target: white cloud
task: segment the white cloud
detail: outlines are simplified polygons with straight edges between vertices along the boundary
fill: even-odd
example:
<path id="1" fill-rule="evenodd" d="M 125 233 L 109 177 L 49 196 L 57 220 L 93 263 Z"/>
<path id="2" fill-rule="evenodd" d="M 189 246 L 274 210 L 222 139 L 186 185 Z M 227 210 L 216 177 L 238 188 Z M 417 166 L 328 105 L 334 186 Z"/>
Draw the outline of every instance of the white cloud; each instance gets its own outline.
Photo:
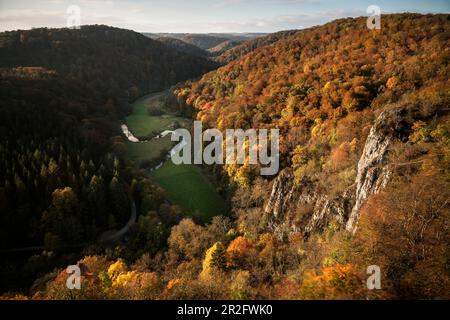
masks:
<path id="1" fill-rule="evenodd" d="M 237 5 L 245 3 L 249 3 L 253 5 L 277 5 L 296 4 L 300 4 L 313 3 L 318 4 L 322 1 L 320 0 L 218 0 L 213 3 L 213 7 L 217 8 L 229 6 Z"/>
<path id="2" fill-rule="evenodd" d="M 135 3 L 125 1 L 121 2 L 109 0 L 78 0 L 81 8 L 81 24 L 103 24 L 145 32 L 194 32 L 198 33 L 215 32 L 271 32 L 289 29 L 299 29 L 324 23 L 337 18 L 349 16 L 365 15 L 365 11 L 332 11 L 317 13 L 277 15 L 254 18 L 247 16 L 239 17 L 239 15 L 229 18 L 216 18 L 213 13 L 209 15 L 204 15 L 200 20 L 191 14 L 184 19 L 174 16 L 171 20 L 170 15 L 162 17 L 160 13 L 142 10 L 140 6 Z M 0 10 L 0 30 L 28 29 L 32 27 L 65 27 L 67 18 L 66 7 L 71 1 L 66 1 L 62 4 L 45 7 L 53 10 L 24 9 L 16 10 Z M 316 0 L 278 0 L 277 3 L 297 3 Z M 256 4 L 257 1 L 270 3 L 276 0 L 246 0 Z M 238 3 L 245 0 L 224 0 L 230 3 Z"/>
<path id="3" fill-rule="evenodd" d="M 290 29 L 300 29 L 322 24 L 332 20 L 344 17 L 353 17 L 366 15 L 364 11 L 354 10 L 356 11 L 333 11 L 313 14 L 280 15 L 271 17 L 267 17 L 259 19 L 251 19 L 233 20 L 225 22 L 213 21 L 202 23 L 185 24 L 177 26 L 176 30 L 171 30 L 171 32 L 181 32 L 184 30 L 192 30 L 188 32 L 272 32 Z"/>

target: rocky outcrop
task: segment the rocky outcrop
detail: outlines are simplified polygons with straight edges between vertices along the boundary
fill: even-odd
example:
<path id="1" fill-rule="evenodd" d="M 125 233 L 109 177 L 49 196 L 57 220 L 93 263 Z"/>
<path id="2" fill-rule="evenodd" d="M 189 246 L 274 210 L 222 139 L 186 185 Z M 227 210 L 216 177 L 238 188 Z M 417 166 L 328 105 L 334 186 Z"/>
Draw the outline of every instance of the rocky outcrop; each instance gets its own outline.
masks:
<path id="1" fill-rule="evenodd" d="M 363 152 L 358 164 L 358 170 L 355 182 L 356 186 L 355 202 L 346 225 L 347 230 L 354 233 L 357 229 L 357 225 L 360 215 L 360 209 L 369 196 L 382 190 L 387 184 L 391 175 L 392 171 L 387 158 L 390 147 L 395 140 L 402 141 L 408 137 L 411 126 L 414 120 L 423 116 L 417 107 L 403 107 L 388 110 L 380 114 L 371 129 L 366 141 Z"/>
<path id="2" fill-rule="evenodd" d="M 341 195 L 331 199 L 326 195 L 319 197 L 315 204 L 313 214 L 310 219 L 304 230 L 305 236 L 317 230 L 321 230 L 332 220 L 336 221 L 339 225 L 345 225 L 348 215 L 353 203 L 352 193 L 353 189 L 349 189 Z"/>
<path id="3" fill-rule="evenodd" d="M 330 198 L 326 195 L 313 191 L 312 186 L 307 185 L 297 186 L 294 183 L 294 177 L 290 170 L 283 170 L 274 181 L 270 197 L 265 208 L 265 213 L 270 216 L 269 229 L 280 238 L 288 233 L 301 232 L 306 236 L 313 232 L 321 230 L 330 222 L 333 220 L 342 225 L 346 223 L 348 214 L 353 206 L 352 198 L 353 190 L 349 190 L 334 198 Z M 295 210 L 306 207 L 311 209 L 306 224 L 300 226 L 294 222 Z"/>
<path id="4" fill-rule="evenodd" d="M 416 114 L 413 108 L 396 108 L 381 113 L 374 123 L 366 140 L 363 152 L 358 163 L 357 174 L 354 187 L 331 199 L 326 195 L 317 193 L 312 186 L 295 186 L 292 172 L 286 170 L 282 171 L 274 181 L 270 197 L 265 208 L 266 214 L 271 215 L 271 230 L 301 231 L 306 235 L 323 229 L 329 222 L 333 220 L 346 227 L 347 230 L 354 233 L 357 228 L 361 207 L 370 195 L 377 193 L 387 185 L 392 171 L 387 158 L 390 147 L 395 140 L 402 140 L 408 136 L 412 121 Z M 289 211 L 306 205 L 311 206 L 312 212 L 307 223 L 302 226 L 295 225 L 290 216 Z"/>
<path id="5" fill-rule="evenodd" d="M 265 212 L 273 215 L 274 218 L 277 219 L 282 215 L 290 204 L 294 196 L 294 193 L 297 193 L 298 189 L 294 187 L 293 176 L 291 172 L 287 170 L 283 170 L 277 177 L 274 181 L 272 188 L 271 194 L 265 209 Z"/>
<path id="6" fill-rule="evenodd" d="M 371 129 L 366 141 L 362 155 L 358 163 L 358 167 L 357 176 L 355 182 L 356 186 L 355 203 L 350 214 L 346 227 L 347 231 L 355 232 L 361 206 L 369 196 L 379 191 L 386 186 L 389 178 L 389 170 L 386 161 L 386 155 L 389 146 L 394 138 L 395 127 L 389 127 L 392 119 L 389 112 L 385 112 L 380 115 Z"/>
<path id="7" fill-rule="evenodd" d="M 321 230 L 332 220 L 336 221 L 343 226 L 347 220 L 347 216 L 352 207 L 350 192 L 346 192 L 338 197 L 331 199 L 326 195 L 313 191 L 309 185 L 298 186 L 294 184 L 294 176 L 290 170 L 284 169 L 274 181 L 269 199 L 265 208 L 265 213 L 270 216 L 269 223 L 269 227 L 274 234 L 281 238 L 287 233 L 301 232 L 307 235 L 314 231 Z M 311 208 L 311 213 L 306 224 L 302 226 L 295 224 L 294 217 L 290 214 L 297 209 L 306 207 Z"/>

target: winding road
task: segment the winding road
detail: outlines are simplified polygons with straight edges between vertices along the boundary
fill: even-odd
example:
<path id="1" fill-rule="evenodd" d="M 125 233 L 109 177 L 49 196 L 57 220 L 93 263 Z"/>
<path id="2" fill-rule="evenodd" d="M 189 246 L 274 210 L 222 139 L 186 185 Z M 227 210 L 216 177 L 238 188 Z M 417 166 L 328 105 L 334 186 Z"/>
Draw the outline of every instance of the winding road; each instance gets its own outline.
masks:
<path id="1" fill-rule="evenodd" d="M 135 201 L 132 199 L 130 199 L 131 207 L 131 215 L 129 219 L 129 220 L 125 226 L 119 230 L 115 232 L 111 231 L 106 232 L 101 235 L 98 241 L 100 243 L 114 242 L 118 241 L 129 231 L 130 227 L 136 223 L 137 219 L 137 213 Z"/>
<path id="2" fill-rule="evenodd" d="M 131 212 L 130 217 L 127 224 L 117 231 L 113 230 L 106 231 L 100 235 L 97 243 L 102 244 L 120 241 L 122 238 L 137 221 L 137 211 L 135 202 L 130 196 L 130 208 Z M 0 251 L 0 253 L 11 253 L 18 252 L 37 251 L 44 250 L 46 246 L 30 246 L 28 247 L 16 248 Z M 144 143 L 149 141 L 141 141 L 131 132 L 126 124 L 122 124 L 121 127 L 122 132 L 129 141 L 135 143 Z M 166 136 L 173 133 L 175 131 L 165 130 L 151 140 L 156 139 L 164 138 Z M 151 168 L 151 171 L 158 170 L 164 163 L 166 161 L 171 158 L 173 149 L 167 155 L 165 160 L 153 168 Z M 64 246 L 63 248 L 73 248 L 84 247 L 93 243 L 80 243 L 82 244 Z M 186 143 L 185 141 L 182 142 Z"/>
<path id="3" fill-rule="evenodd" d="M 130 202 L 131 214 L 129 219 L 127 223 L 124 227 L 117 231 L 112 231 L 114 230 L 104 232 L 98 239 L 97 243 L 102 244 L 108 243 L 115 242 L 119 241 L 129 230 L 131 226 L 135 224 L 137 220 L 137 214 L 136 205 L 134 200 L 130 198 Z M 46 246 L 30 246 L 28 247 L 16 248 L 0 251 L 0 253 L 13 253 L 17 252 L 38 251 L 44 250 Z M 61 248 L 76 248 L 83 247 L 93 244 L 91 243 L 79 243 L 81 244 L 64 246 Z"/>

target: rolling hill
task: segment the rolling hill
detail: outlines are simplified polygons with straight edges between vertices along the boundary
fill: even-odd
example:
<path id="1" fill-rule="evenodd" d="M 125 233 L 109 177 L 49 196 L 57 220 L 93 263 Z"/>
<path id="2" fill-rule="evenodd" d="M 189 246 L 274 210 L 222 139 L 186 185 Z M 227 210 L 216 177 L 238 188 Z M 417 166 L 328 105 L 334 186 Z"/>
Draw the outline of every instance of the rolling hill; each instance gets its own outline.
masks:
<path id="1" fill-rule="evenodd" d="M 144 94 L 165 89 L 178 82 L 197 77 L 215 66 L 213 62 L 203 58 L 184 53 L 132 31 L 103 26 L 85 26 L 78 30 L 41 28 L 0 33 L 0 249 L 3 253 L 19 248 L 25 258 L 34 253 L 32 248 L 44 248 L 55 253 L 51 256 L 39 256 L 43 264 L 17 258 L 14 254 L 6 256 L 0 263 L 0 289 L 29 287 L 39 274 L 59 265 L 72 253 L 94 244 L 102 233 L 120 229 L 130 218 L 130 202 L 137 202 L 138 215 L 145 215 L 152 209 L 157 215 L 163 205 L 159 234 L 166 232 L 175 221 L 175 212 L 161 190 L 140 174 L 124 155 L 126 151 L 125 138 L 121 135 L 119 123 L 130 111 L 129 102 Z M 145 197 L 153 197 L 149 205 L 141 205 Z M 154 249 L 163 244 L 159 244 L 151 245 Z"/>
<path id="2" fill-rule="evenodd" d="M 240 45 L 243 41 L 229 40 L 224 42 L 223 42 L 212 48 L 208 49 L 208 53 L 209 51 L 211 55 L 215 56 L 219 56 L 228 50 Z"/>
<path id="3" fill-rule="evenodd" d="M 369 261 L 375 261 L 386 272 L 382 274 L 390 285 L 379 297 L 411 298 L 448 296 L 449 277 L 445 275 L 435 282 L 434 275 L 444 273 L 449 256 L 450 234 L 448 230 L 450 186 L 450 85 L 448 80 L 450 55 L 450 15 L 384 14 L 381 30 L 368 30 L 365 17 L 341 19 L 316 27 L 258 39 L 231 50 L 230 63 L 177 90 L 178 98 L 197 110 L 197 118 L 207 127 L 223 130 L 230 128 L 278 128 L 280 132 L 280 172 L 272 179 L 261 179 L 258 166 L 228 164 L 223 173 L 232 180 L 235 188 L 233 208 L 240 229 L 249 243 L 267 233 L 277 241 L 302 250 L 300 268 L 294 258 L 293 267 L 303 280 L 289 296 L 304 298 L 366 297 L 366 293 L 350 285 L 341 291 L 326 281 L 329 274 L 338 274 L 358 282 Z M 289 280 L 287 275 L 277 288 L 281 291 Z M 304 272 L 313 269 L 313 273 Z"/>
<path id="4" fill-rule="evenodd" d="M 180 81 L 196 77 L 214 68 L 214 64 L 206 59 L 178 51 L 160 42 L 148 38 L 138 33 L 132 31 L 104 26 L 85 26 L 78 30 L 42 28 L 24 31 L 14 31 L 0 33 L 0 67 L 38 66 L 55 71 L 62 75 L 80 80 L 88 86 L 102 92 L 115 94 L 119 91 L 131 100 L 147 93 L 161 90 Z"/>
<path id="5" fill-rule="evenodd" d="M 235 42 L 234 46 L 226 47 L 225 50 L 220 50 L 220 56 L 215 59 L 222 64 L 228 63 L 236 59 L 238 59 L 246 54 L 251 52 L 256 49 L 274 43 L 283 38 L 289 37 L 291 35 L 295 34 L 298 30 L 291 30 L 287 31 L 283 31 L 267 35 L 262 36 L 248 40 L 240 44 Z"/>
<path id="6" fill-rule="evenodd" d="M 161 40 L 174 47 L 180 49 L 188 50 L 192 53 L 200 54 L 199 50 L 194 50 L 189 45 L 194 46 L 208 52 L 214 57 L 220 55 L 226 51 L 238 46 L 243 43 L 249 42 L 257 38 L 265 37 L 267 35 L 263 33 L 216 33 L 200 34 L 178 33 L 142 33 L 148 37 L 157 40 Z M 230 62 L 225 59 L 221 62 Z M 175 40 L 169 40 L 171 39 L 177 39 Z M 182 43 L 176 40 L 182 41 Z"/>
<path id="7" fill-rule="evenodd" d="M 303 30 L 282 32 L 246 42 L 222 54 L 224 66 L 213 70 L 211 61 L 184 53 L 135 33 L 101 26 L 84 28 L 78 31 L 42 29 L 0 34 L 0 92 L 0 244 L 7 249 L 15 245 L 35 245 L 37 241 L 44 242 L 45 251 L 21 262 L 2 258 L 0 288 L 11 290 L 1 298 L 66 299 L 172 299 L 176 300 L 233 299 L 335 299 L 339 300 L 412 299 L 450 299 L 450 217 L 450 14 L 383 14 L 381 30 L 368 30 L 365 17 L 341 19 Z M 205 128 L 230 129 L 280 129 L 280 171 L 272 176 L 260 176 L 260 164 L 202 166 L 202 172 L 215 179 L 214 187 L 198 174 L 199 167 L 176 166 L 168 162 L 149 175 L 167 190 L 166 194 L 149 179 L 122 156 L 126 150 L 116 121 L 124 112 L 120 106 L 138 94 L 167 86 L 181 80 L 167 100 L 152 96 L 137 101 L 129 123 L 144 135 L 173 121 L 168 118 L 151 119 L 157 101 L 173 115 L 193 115 Z M 94 242 L 99 234 L 126 222 L 130 195 L 136 202 L 139 219 L 122 242 L 103 247 Z M 82 289 L 70 291 L 66 285 L 66 265 L 83 265 Z M 181 35 L 205 49 L 224 44 L 225 35 Z M 177 200 L 188 212 L 202 204 L 208 223 L 201 224 L 190 218 L 181 219 Z M 221 206 L 211 189 L 228 197 L 231 213 L 212 217 Z M 368 271 L 376 268 L 383 289 L 370 290 Z M 93 245 L 75 255 L 66 246 L 77 245 L 85 238 Z M 26 296 L 17 295 L 17 281 L 25 282 L 20 289 Z M 142 150 L 131 150 L 137 158 Z M 158 152 L 151 144 L 142 146 Z M 202 78 L 186 80 L 202 73 Z"/>
<path id="8" fill-rule="evenodd" d="M 187 53 L 196 56 L 207 58 L 209 55 L 208 51 L 202 49 L 194 45 L 188 43 L 176 38 L 166 37 L 162 37 L 160 38 L 156 38 L 156 40 L 161 42 L 168 46 L 173 48 L 181 52 Z"/>

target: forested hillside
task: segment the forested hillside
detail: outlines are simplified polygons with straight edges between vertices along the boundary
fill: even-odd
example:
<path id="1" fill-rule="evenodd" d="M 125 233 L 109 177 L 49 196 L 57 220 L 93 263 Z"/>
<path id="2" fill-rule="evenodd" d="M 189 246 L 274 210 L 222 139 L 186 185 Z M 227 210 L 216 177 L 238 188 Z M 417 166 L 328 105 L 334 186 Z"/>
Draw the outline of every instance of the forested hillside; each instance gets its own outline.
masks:
<path id="1" fill-rule="evenodd" d="M 212 35 L 193 34 L 189 34 L 181 38 L 183 41 L 196 46 L 204 50 L 207 50 L 229 40 L 228 37 L 224 37 Z"/>
<path id="2" fill-rule="evenodd" d="M 196 46 L 175 38 L 167 37 L 163 37 L 155 39 L 165 44 L 170 47 L 174 48 L 179 51 L 187 53 L 195 56 L 206 57 L 209 55 L 207 51 L 200 48 Z"/>
<path id="3" fill-rule="evenodd" d="M 207 50 L 214 56 L 219 56 L 230 49 L 240 45 L 243 42 L 241 41 L 231 40 L 220 43 L 219 45 L 218 45 Z"/>
<path id="4" fill-rule="evenodd" d="M 125 139 L 121 134 L 118 120 L 130 113 L 128 102 L 145 93 L 163 89 L 180 81 L 197 76 L 212 68 L 213 64 L 205 59 L 182 53 L 134 32 L 102 26 L 88 26 L 79 30 L 59 29 L 35 29 L 27 31 L 4 32 L 0 34 L 0 200 L 0 250 L 4 256 L 0 268 L 2 275 L 0 285 L 2 289 L 28 287 L 40 272 L 47 272 L 88 247 L 98 245 L 103 232 L 121 229 L 130 218 L 132 203 L 136 203 L 138 212 L 153 210 L 153 221 L 149 226 L 156 229 L 155 242 L 145 242 L 138 251 L 150 246 L 149 250 L 156 250 L 164 245 L 164 234 L 175 220 L 174 211 L 161 192 L 124 160 Z M 135 227 L 135 233 L 130 233 L 130 242 L 140 241 L 139 228 Z M 33 252 L 44 252 L 24 262 L 22 257 L 32 256 Z M 161 221 L 157 215 L 160 209 L 165 213 Z"/>
<path id="5" fill-rule="evenodd" d="M 84 26 L 78 30 L 40 28 L 31 30 L 4 32 L 0 34 L 0 67 L 37 66 L 56 71 L 65 76 L 79 80 L 92 90 L 96 90 L 107 96 L 113 96 L 118 93 L 131 101 L 147 93 L 162 90 L 173 84 L 189 78 L 194 78 L 214 68 L 214 64 L 208 60 L 177 51 L 155 40 L 150 39 L 138 33 L 126 30 L 104 26 Z"/>
<path id="6" fill-rule="evenodd" d="M 383 16 L 382 30 L 367 30 L 365 18 L 338 20 L 319 27 L 299 31 L 268 46 L 264 46 L 178 90 L 179 97 L 197 110 L 197 118 L 210 127 L 227 128 L 279 128 L 281 132 L 280 150 L 282 171 L 277 178 L 269 182 L 258 177 L 259 170 L 253 166 L 226 166 L 226 172 L 236 185 L 234 208 L 239 233 L 243 234 L 247 246 L 257 245 L 267 237 L 279 246 L 286 244 L 300 251 L 288 257 L 276 249 L 284 265 L 283 270 L 298 280 L 280 275 L 278 290 L 295 290 L 278 294 L 283 296 L 311 298 L 362 297 L 350 283 L 360 281 L 356 275 L 371 264 L 379 265 L 390 286 L 383 294 L 393 297 L 444 297 L 448 291 L 450 280 L 446 264 L 449 260 L 449 192 L 450 178 L 449 129 L 449 63 L 450 17 L 446 15 L 426 15 L 401 14 Z M 250 283 L 258 282 L 253 268 L 240 266 L 241 270 L 249 270 Z M 336 276 L 346 282 L 336 286 Z M 294 257 L 298 260 L 290 266 L 285 265 Z"/>
<path id="7" fill-rule="evenodd" d="M 450 299 L 450 225 L 450 67 L 450 15 L 383 14 L 381 30 L 367 30 L 366 18 L 342 19 L 321 26 L 278 34 L 249 43 L 224 57 L 231 62 L 197 80 L 177 85 L 169 102 L 178 104 L 180 114 L 193 114 L 204 126 L 224 130 L 232 128 L 280 128 L 280 172 L 274 177 L 260 177 L 257 165 L 228 165 L 212 169 L 232 196 L 231 216 L 215 216 L 209 224 L 201 225 L 190 219 L 179 220 L 177 208 L 166 202 L 160 190 L 130 167 L 121 172 L 119 183 L 126 191 L 129 186 L 138 203 L 140 218 L 126 241 L 105 250 L 93 247 L 64 261 L 82 266 L 82 290 L 70 291 L 66 286 L 65 264 L 61 263 L 51 272 L 35 272 L 34 286 L 18 295 L 12 290 L 3 297 L 50 299 Z M 33 185 L 72 186 L 67 173 L 75 172 L 74 186 L 78 199 L 88 204 L 96 183 L 92 186 L 93 175 L 102 176 L 105 183 L 113 183 L 115 160 L 83 152 L 79 163 L 72 165 L 75 154 L 64 144 L 72 135 L 66 132 L 55 146 L 43 137 L 43 154 L 36 154 L 32 140 L 18 146 L 10 139 L 1 145 L 10 155 L 0 162 L 7 172 L 0 197 L 9 198 L 7 190 L 21 190 L 23 180 L 47 200 L 50 191 Z M 70 192 L 63 189 L 55 191 L 38 212 L 17 204 L 28 203 L 20 198 L 24 193 L 17 192 L 12 214 L 21 217 L 21 212 L 36 216 L 35 220 L 47 222 L 46 217 L 58 216 L 63 208 L 63 215 L 81 217 Z M 28 70 L 16 69 L 16 81 L 26 81 L 20 95 L 5 90 L 6 103 L 19 107 L 26 104 L 18 98 L 26 92 L 30 99 L 38 93 L 28 89 L 31 80 L 38 85 L 57 77 L 52 70 L 37 70 L 37 75 L 25 80 L 19 75 Z M 381 290 L 367 290 L 368 266 L 378 266 L 381 271 Z M 96 114 L 109 114 L 100 104 L 94 103 L 93 113 L 76 126 L 82 129 L 90 124 Z M 68 103 L 59 118 L 67 122 L 80 116 Z M 52 157 L 63 174 L 55 183 Z M 27 263 L 35 269 L 38 262 L 52 260 L 41 256 Z M 89 218 L 91 228 L 110 222 Z M 58 224 L 44 224 L 43 230 L 53 233 Z M 113 150 L 120 150 L 120 138 L 113 138 Z M 79 145 L 89 147 L 82 134 L 76 140 Z M 81 99 L 89 111 L 90 101 L 81 94 L 76 99 Z M 111 197 L 112 188 L 103 190 L 105 197 Z M 7 121 L 18 121 L 12 112 Z M 21 87 L 13 83 L 11 90 Z"/>
<path id="8" fill-rule="evenodd" d="M 448 64 L 449 50 L 447 46 L 449 39 L 448 16 L 405 15 L 385 16 L 384 27 L 381 31 L 370 31 L 365 27 L 363 18 L 338 20 L 320 27 L 300 31 L 269 46 L 263 46 L 250 54 L 206 75 L 199 81 L 179 90 L 179 95 L 185 98 L 186 103 L 195 107 L 198 112 L 197 118 L 212 127 L 224 128 L 279 127 L 282 133 L 281 148 L 283 167 L 292 166 L 295 170 L 298 180 L 310 178 L 324 183 L 336 173 L 341 173 L 347 166 L 352 168 L 360 155 L 369 129 L 377 115 L 383 110 L 395 104 L 423 104 L 424 113 L 446 112 L 445 104 L 448 100 Z M 253 180 L 252 170 L 242 166 L 234 175 L 244 183 Z M 351 177 L 342 177 L 335 188 L 340 189 L 346 188 L 345 181 L 352 183 Z M 333 159 L 331 155 L 343 157 L 346 153 L 351 159 Z"/>
<path id="9" fill-rule="evenodd" d="M 295 31 L 284 31 L 268 35 L 255 33 L 229 34 L 187 34 L 167 33 L 159 34 L 143 33 L 148 37 L 162 42 L 180 51 L 203 57 L 209 56 L 219 63 L 224 64 L 244 55 L 261 46 L 270 44 L 277 41 L 283 37 L 295 33 Z"/>
<path id="10" fill-rule="evenodd" d="M 272 44 L 281 39 L 289 36 L 294 34 L 299 30 L 290 30 L 288 31 L 283 31 L 259 37 L 246 41 L 241 44 L 233 46 L 224 51 L 220 55 L 216 60 L 221 63 L 225 64 L 240 58 L 258 48 L 261 47 Z"/>

